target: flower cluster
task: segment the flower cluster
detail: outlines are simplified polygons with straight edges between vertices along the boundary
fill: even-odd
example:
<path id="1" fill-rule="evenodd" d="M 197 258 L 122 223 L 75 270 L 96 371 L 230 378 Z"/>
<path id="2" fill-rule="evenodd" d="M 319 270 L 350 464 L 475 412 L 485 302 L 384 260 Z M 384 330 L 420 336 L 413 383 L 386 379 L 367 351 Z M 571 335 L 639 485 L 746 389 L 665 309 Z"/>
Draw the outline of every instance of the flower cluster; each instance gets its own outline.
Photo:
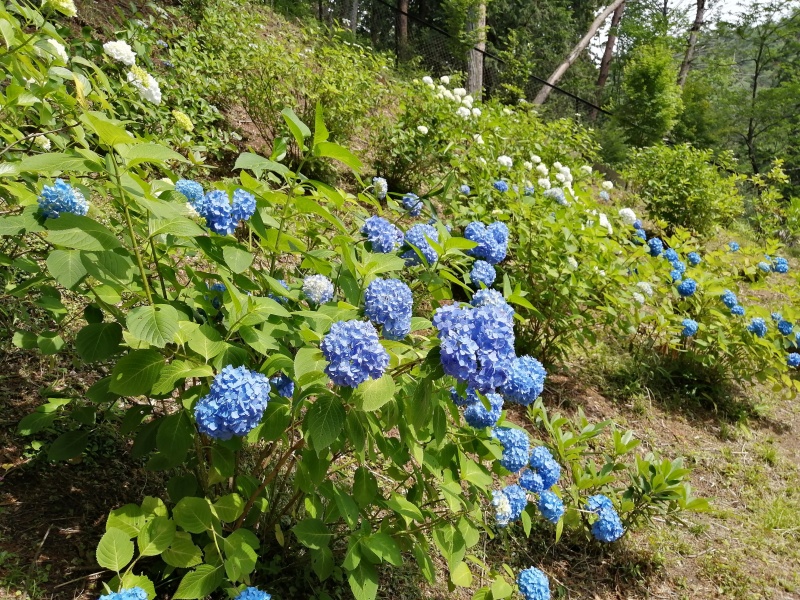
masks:
<path id="1" fill-rule="evenodd" d="M 379 177 L 374 177 L 372 181 L 375 192 L 378 199 L 382 200 L 386 197 L 388 190 L 388 184 L 385 178 Z"/>
<path id="2" fill-rule="evenodd" d="M 780 257 L 776 257 L 773 262 L 772 268 L 774 272 L 781 274 L 787 273 L 789 269 L 788 261 L 784 258 Z"/>
<path id="3" fill-rule="evenodd" d="M 258 589 L 257 587 L 247 587 L 236 596 L 234 600 L 271 600 L 271 595 Z"/>
<path id="4" fill-rule="evenodd" d="M 728 248 L 729 248 L 731 252 L 735 252 L 739 251 L 740 247 L 741 246 L 737 243 L 738 242 L 732 241 L 728 243 Z"/>
<path id="5" fill-rule="evenodd" d="M 193 210 L 197 211 L 196 207 L 202 204 L 205 192 L 201 184 L 192 180 L 180 179 L 175 184 L 175 190 L 185 196 Z"/>
<path id="6" fill-rule="evenodd" d="M 545 574 L 535 567 L 531 567 L 520 572 L 517 578 L 517 583 L 520 593 L 525 600 L 550 600 L 550 593 L 549 582 Z"/>
<path id="7" fill-rule="evenodd" d="M 38 198 L 38 204 L 43 216 L 54 219 L 59 217 L 61 213 L 70 213 L 82 216 L 86 215 L 90 206 L 80 191 L 58 178 L 55 182 L 53 186 L 44 186 L 43 190 Z"/>
<path id="8" fill-rule="evenodd" d="M 696 266 L 700 264 L 702 260 L 701 256 L 696 252 L 690 252 L 687 256 L 688 261 L 691 267 L 692 266 Z"/>
<path id="9" fill-rule="evenodd" d="M 619 539 L 624 533 L 624 529 L 621 521 L 610 499 L 603 495 L 594 495 L 587 500 L 586 509 L 597 514 L 598 518 L 592 525 L 591 531 L 595 538 L 602 542 L 610 543 Z"/>
<path id="10" fill-rule="evenodd" d="M 464 235 L 465 238 L 478 244 L 477 246 L 469 250 L 468 253 L 493 265 L 498 263 L 505 259 L 508 250 L 509 232 L 508 228 L 503 222 L 497 221 L 487 226 L 480 222 L 472 222 L 465 228 Z"/>
<path id="11" fill-rule="evenodd" d="M 656 257 L 660 256 L 663 251 L 663 242 L 658 238 L 651 238 L 647 243 L 649 247 L 651 256 Z"/>
<path id="12" fill-rule="evenodd" d="M 738 305 L 738 300 L 736 295 L 731 291 L 726 289 L 721 296 L 721 300 L 725 306 L 731 309 Z"/>
<path id="13" fill-rule="evenodd" d="M 499 461 L 501 466 L 513 473 L 520 471 L 528 462 L 530 450 L 528 435 L 524 430 L 507 428 L 508 427 L 495 427 L 492 432 L 492 436 L 500 442 L 503 448 L 502 455 Z"/>
<path id="14" fill-rule="evenodd" d="M 502 193 L 506 193 L 509 189 L 508 183 L 502 180 L 498 180 L 493 183 L 493 187 L 499 192 Z"/>
<path id="15" fill-rule="evenodd" d="M 398 249 L 403 243 L 404 236 L 402 231 L 386 219 L 378 216 L 371 216 L 365 220 L 364 224 L 361 231 L 367 238 L 371 245 L 373 252 L 384 253 L 391 253 Z"/>
<path id="16" fill-rule="evenodd" d="M 522 356 L 512 360 L 507 369 L 508 373 L 508 378 L 501 388 L 501 392 L 505 398 L 512 402 L 527 406 L 534 402 L 543 391 L 544 383 L 547 373 L 541 363 L 536 359 L 529 356 Z"/>
<path id="17" fill-rule="evenodd" d="M 136 59 L 136 54 L 128 43 L 122 40 L 117 40 L 103 44 L 103 50 L 110 58 L 127 66 L 134 66 Z"/>
<path id="18" fill-rule="evenodd" d="M 697 334 L 698 328 L 698 323 L 692 319 L 687 318 L 682 321 L 683 328 L 682 333 L 682 337 L 691 337 Z"/>
<path id="19" fill-rule="evenodd" d="M 637 217 L 635 213 L 632 209 L 628 208 L 620 209 L 618 214 L 625 225 L 632 226 L 638 221 Z"/>
<path id="20" fill-rule="evenodd" d="M 198 200 L 198 190 L 195 186 L 200 185 L 193 182 L 187 182 L 179 187 L 180 181 L 176 185 L 176 189 L 188 197 L 190 204 L 199 216 L 203 218 L 211 231 L 220 235 L 228 235 L 234 232 L 240 221 L 249 219 L 255 211 L 256 203 L 253 195 L 238 188 L 233 195 L 233 205 L 231 204 L 228 193 L 223 190 L 211 190 Z"/>
<path id="21" fill-rule="evenodd" d="M 779 320 L 778 325 L 777 323 L 777 328 L 781 334 L 787 336 L 793 334 L 793 325 L 791 322 L 784 320 Z"/>
<path id="22" fill-rule="evenodd" d="M 122 589 L 117 592 L 112 592 L 100 596 L 99 600 L 147 600 L 148 596 L 147 592 L 139 586 L 130 588 Z"/>
<path id="23" fill-rule="evenodd" d="M 44 4 L 51 7 L 56 10 L 69 17 L 75 17 L 77 14 L 77 10 L 73 0 L 45 0 Z"/>
<path id="24" fill-rule="evenodd" d="M 482 429 L 486 427 L 493 427 L 498 421 L 501 415 L 503 404 L 503 398 L 498 394 L 488 392 L 485 396 L 490 405 L 488 410 L 477 396 L 477 392 L 473 390 L 467 389 L 467 399 L 471 398 L 474 400 L 465 404 L 464 418 L 468 425 L 477 429 Z"/>
<path id="25" fill-rule="evenodd" d="M 133 65 L 127 75 L 127 81 L 136 88 L 142 98 L 157 105 L 161 104 L 162 96 L 159 84 L 153 77 L 143 69 L 135 65 Z"/>
<path id="26" fill-rule="evenodd" d="M 408 193 L 403 196 L 401 202 L 403 206 L 408 212 L 409 216 L 415 217 L 419 216 L 421 212 L 423 206 L 422 202 L 416 194 L 412 193 Z"/>
<path id="27" fill-rule="evenodd" d="M 492 492 L 493 496 L 492 503 L 495 508 L 496 514 L 496 522 L 499 527 L 505 527 L 511 522 L 519 519 L 527 504 L 527 495 L 524 490 L 517 485 L 510 485 L 501 490 L 496 490 Z"/>
<path id="28" fill-rule="evenodd" d="M 543 517 L 552 523 L 556 524 L 561 518 L 565 511 L 564 505 L 561 499 L 553 492 L 548 490 L 540 493 L 539 500 L 537 505 Z"/>
<path id="29" fill-rule="evenodd" d="M 528 463 L 530 470 L 526 470 L 520 477 L 520 485 L 531 492 L 538 493 L 549 489 L 556 484 L 561 474 L 561 469 L 558 463 L 547 448 L 542 445 L 533 449 L 530 456 Z"/>
<path id="30" fill-rule="evenodd" d="M 410 331 L 413 299 L 410 288 L 404 283 L 396 279 L 389 279 L 385 280 L 379 278 L 371 282 L 365 291 L 365 313 L 370 320 L 383 326 L 383 334 L 387 339 L 400 340 L 406 337 Z"/>
<path id="31" fill-rule="evenodd" d="M 325 368 L 325 372 L 336 385 L 351 387 L 356 387 L 370 378 L 377 379 L 382 376 L 389 362 L 389 355 L 380 343 L 377 332 L 371 323 L 357 320 L 335 322 L 322 340 L 321 349 L 329 364 Z"/>
<path id="32" fill-rule="evenodd" d="M 560 205 L 564 206 L 568 206 L 569 204 L 564 193 L 563 189 L 559 187 L 552 187 L 554 188 L 546 189 L 543 193 L 544 197 L 556 201 Z"/>
<path id="33" fill-rule="evenodd" d="M 334 292 L 334 287 L 331 281 L 323 275 L 315 274 L 305 278 L 303 282 L 302 289 L 303 293 L 310 303 L 320 305 L 327 303 L 333 298 Z"/>
<path id="34" fill-rule="evenodd" d="M 687 297 L 692 296 L 696 292 L 697 286 L 696 282 L 690 278 L 686 278 L 677 286 L 677 290 L 682 297 Z"/>
<path id="35" fill-rule="evenodd" d="M 763 318 L 755 317 L 751 321 L 747 328 L 748 331 L 756 335 L 757 337 L 762 338 L 766 335 L 767 331 L 767 326 Z"/>
<path id="36" fill-rule="evenodd" d="M 438 259 L 438 253 L 431 246 L 426 237 L 437 243 L 439 242 L 439 236 L 438 231 L 434 226 L 427 224 L 416 224 L 407 231 L 405 237 L 405 243 L 412 248 L 401 255 L 406 259 L 407 264 L 411 265 L 420 264 L 419 257 L 415 249 L 419 251 L 425 259 L 430 265 L 434 264 Z"/>
<path id="37" fill-rule="evenodd" d="M 482 286 L 490 287 L 494 282 L 496 278 L 496 270 L 491 264 L 483 260 L 476 260 L 473 264 L 470 274 L 470 282 L 477 287 Z"/>
<path id="38" fill-rule="evenodd" d="M 277 394 L 283 397 L 291 399 L 293 397 L 295 385 L 291 378 L 287 374 L 281 373 L 269 379 L 271 385 Z"/>
<path id="39" fill-rule="evenodd" d="M 741 305 L 737 305 L 732 308 L 731 309 L 731 315 L 736 316 L 743 316 L 745 313 L 745 309 Z"/>
<path id="40" fill-rule="evenodd" d="M 469 185 L 463 184 L 462 184 L 459 189 L 460 193 L 465 194 L 463 195 L 468 195 L 471 193 L 471 189 Z"/>
<path id="41" fill-rule="evenodd" d="M 793 352 L 788 354 L 787 359 L 787 365 L 792 368 L 797 368 L 800 364 L 800 354 L 796 353 L 797 352 Z"/>
<path id="42" fill-rule="evenodd" d="M 266 376 L 260 373 L 251 371 L 243 367 L 235 367 L 228 365 L 217 375 L 212 383 L 209 394 L 198 401 L 194 410 L 199 431 L 216 439 L 226 440 L 232 437 L 245 435 L 259 424 L 269 399 L 270 384 Z"/>

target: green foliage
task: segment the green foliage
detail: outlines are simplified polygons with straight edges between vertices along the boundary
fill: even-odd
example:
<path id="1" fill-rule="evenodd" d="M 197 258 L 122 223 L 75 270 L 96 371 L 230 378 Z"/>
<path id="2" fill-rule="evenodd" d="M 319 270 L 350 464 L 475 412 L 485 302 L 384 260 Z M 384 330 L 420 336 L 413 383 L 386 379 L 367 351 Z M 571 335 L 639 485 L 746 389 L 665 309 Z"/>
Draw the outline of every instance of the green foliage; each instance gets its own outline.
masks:
<path id="1" fill-rule="evenodd" d="M 738 178 L 734 175 L 725 174 L 724 170 L 732 165 L 732 158 L 726 154 L 715 158 L 710 150 L 698 150 L 684 143 L 673 147 L 659 145 L 639 150 L 633 153 L 623 173 L 652 216 L 667 222 L 670 228 L 680 227 L 692 230 L 703 236 L 710 236 L 718 226 L 726 224 L 743 213 L 743 203 L 736 186 Z"/>
<path id="2" fill-rule="evenodd" d="M 628 140 L 632 145 L 640 147 L 655 144 L 671 131 L 682 108 L 681 91 L 676 82 L 677 74 L 671 51 L 662 44 L 638 47 L 625 68 L 622 86 L 622 98 L 614 105 L 614 111 L 618 116 L 619 123 L 626 132 Z"/>

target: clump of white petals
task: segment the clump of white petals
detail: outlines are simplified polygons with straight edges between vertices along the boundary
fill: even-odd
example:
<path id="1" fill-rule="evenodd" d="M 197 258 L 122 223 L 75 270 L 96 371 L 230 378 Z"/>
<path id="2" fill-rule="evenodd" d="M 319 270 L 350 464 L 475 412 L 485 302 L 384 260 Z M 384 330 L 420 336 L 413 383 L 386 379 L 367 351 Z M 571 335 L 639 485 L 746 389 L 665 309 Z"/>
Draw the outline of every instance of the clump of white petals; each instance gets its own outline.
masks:
<path id="1" fill-rule="evenodd" d="M 450 81 L 450 80 L 449 76 L 442 76 L 441 78 L 440 76 L 440 81 L 442 84 L 449 85 Z"/>
<path id="2" fill-rule="evenodd" d="M 465 119 L 468 119 L 471 115 L 471 111 L 467 108 L 463 106 L 461 106 L 456 110 L 456 114 L 461 117 Z"/>
<path id="3" fill-rule="evenodd" d="M 56 40 L 52 38 L 47 40 L 49 45 L 54 49 L 50 52 L 59 58 L 65 63 L 69 62 L 69 56 L 67 55 L 65 46 Z"/>
<path id="4" fill-rule="evenodd" d="M 479 108 L 475 107 L 476 108 L 472 108 L 471 112 L 474 117 L 480 117 L 482 113 L 482 112 Z"/>
<path id="5" fill-rule="evenodd" d="M 541 163 L 537 165 L 536 169 L 541 175 L 546 176 L 549 174 L 549 170 L 547 166 L 543 163 Z"/>
<path id="6" fill-rule="evenodd" d="M 104 51 L 110 58 L 127 66 L 134 66 L 136 59 L 136 54 L 128 43 L 123 40 L 117 40 L 115 41 L 108 42 L 103 45 Z"/>
<path id="7" fill-rule="evenodd" d="M 613 189 L 613 186 L 614 188 L 613 182 L 607 180 L 602 182 L 601 187 L 605 190 L 609 191 Z"/>
<path id="8" fill-rule="evenodd" d="M 157 105 L 161 104 L 162 96 L 158 82 L 147 72 L 140 68 L 136 68 L 127 73 L 127 81 L 136 88 L 142 98 Z"/>
<path id="9" fill-rule="evenodd" d="M 423 135 L 427 135 L 429 131 L 429 130 L 426 126 L 422 125 L 419 125 L 417 128 L 418 132 L 422 134 Z"/>
<path id="10" fill-rule="evenodd" d="M 51 150 L 51 140 L 43 135 L 37 135 L 34 139 L 34 143 L 41 148 L 46 151 Z"/>
<path id="11" fill-rule="evenodd" d="M 513 160 L 508 156 L 504 155 L 500 155 L 497 159 L 497 162 L 502 166 L 507 168 L 511 168 L 513 165 Z"/>
<path id="12" fill-rule="evenodd" d="M 539 178 L 537 182 L 539 186 L 545 190 L 550 189 L 551 187 L 551 183 L 549 179 L 547 178 Z"/>
<path id="13" fill-rule="evenodd" d="M 635 212 L 629 208 L 624 208 L 619 210 L 619 215 L 624 224 L 629 226 L 633 226 L 637 219 Z"/>

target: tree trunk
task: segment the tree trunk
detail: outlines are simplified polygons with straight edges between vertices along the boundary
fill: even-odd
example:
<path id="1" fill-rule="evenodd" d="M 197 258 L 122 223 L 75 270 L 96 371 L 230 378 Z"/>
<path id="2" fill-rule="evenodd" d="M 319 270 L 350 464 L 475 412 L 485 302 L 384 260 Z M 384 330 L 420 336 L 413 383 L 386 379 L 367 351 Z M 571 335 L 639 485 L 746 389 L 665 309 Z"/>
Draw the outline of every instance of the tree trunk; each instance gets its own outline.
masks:
<path id="1" fill-rule="evenodd" d="M 350 26 L 351 30 L 354 35 L 357 33 L 358 22 L 359 18 L 359 0 L 352 0 L 351 4 L 350 19 Z"/>
<path id="2" fill-rule="evenodd" d="M 690 30 L 686 51 L 680 69 L 678 77 L 678 84 L 682 89 L 686 82 L 691 65 L 699 33 L 704 23 L 704 16 L 706 8 L 705 0 L 696 0 L 696 16 L 693 24 Z"/>
<path id="3" fill-rule="evenodd" d="M 467 78 L 467 88 L 468 92 L 477 98 L 480 98 L 483 87 L 483 76 L 484 54 L 486 47 L 486 4 L 485 0 L 480 0 L 474 15 L 475 18 L 470 20 L 467 25 L 468 32 L 477 31 L 477 39 L 474 46 L 468 53 Z"/>
<path id="4" fill-rule="evenodd" d="M 544 103 L 552 90 L 551 86 L 556 84 L 589 44 L 596 33 L 608 16 L 618 8 L 626 0 L 613 0 L 613 2 L 602 11 L 595 19 L 592 23 L 588 31 L 573 49 L 564 61 L 560 64 L 547 81 L 549 85 L 544 85 L 533 101 L 534 105 L 540 105 Z"/>
<path id="5" fill-rule="evenodd" d="M 408 18 L 409 0 L 398 0 L 398 7 L 396 27 L 396 51 L 398 62 L 406 60 L 408 56 Z"/>
<path id="6" fill-rule="evenodd" d="M 598 106 L 602 101 L 603 93 L 610 71 L 610 67 L 617 38 L 618 27 L 622 17 L 626 2 L 624 1 L 617 7 L 613 14 L 607 41 L 601 62 L 599 74 L 596 85 L 597 89 L 596 96 Z M 598 113 L 597 108 L 593 108 L 589 116 L 592 121 L 596 120 Z"/>

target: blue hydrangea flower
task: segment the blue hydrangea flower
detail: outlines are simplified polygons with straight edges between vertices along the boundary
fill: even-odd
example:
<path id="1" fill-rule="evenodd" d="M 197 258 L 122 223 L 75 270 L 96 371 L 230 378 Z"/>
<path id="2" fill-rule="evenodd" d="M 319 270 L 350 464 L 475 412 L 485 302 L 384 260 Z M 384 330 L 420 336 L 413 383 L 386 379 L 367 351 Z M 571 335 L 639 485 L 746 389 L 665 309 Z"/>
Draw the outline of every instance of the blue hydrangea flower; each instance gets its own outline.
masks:
<path id="1" fill-rule="evenodd" d="M 482 285 L 489 287 L 493 284 L 496 278 L 496 271 L 494 267 L 486 261 L 480 260 L 476 260 L 473 264 L 470 274 L 470 280 L 473 285 L 478 286 Z"/>
<path id="2" fill-rule="evenodd" d="M 527 493 L 519 485 L 511 484 L 513 485 L 506 486 L 503 491 L 510 501 L 512 512 L 512 520 L 517 520 L 525 509 L 528 503 Z"/>
<path id="3" fill-rule="evenodd" d="M 792 368 L 797 368 L 800 364 L 800 354 L 796 353 L 797 352 L 793 352 L 788 354 L 787 359 L 787 365 Z"/>
<path id="4" fill-rule="evenodd" d="M 215 439 L 227 440 L 234 436 L 244 436 L 259 424 L 269 399 L 270 383 L 265 375 L 249 370 L 244 367 L 235 367 L 228 365 L 214 378 L 208 395 L 200 399 L 195 406 L 194 412 L 199 431 Z"/>
<path id="5" fill-rule="evenodd" d="M 647 235 L 644 229 L 639 228 L 635 228 L 634 231 L 634 237 L 637 237 L 644 241 L 647 241 Z"/>
<path id="6" fill-rule="evenodd" d="M 736 242 L 732 241 L 728 243 L 728 246 L 731 252 L 736 252 L 740 249 L 740 245 Z"/>
<path id="7" fill-rule="evenodd" d="M 696 282 L 692 278 L 687 278 L 677 285 L 677 290 L 682 297 L 690 297 L 696 292 L 697 286 Z"/>
<path id="8" fill-rule="evenodd" d="M 529 461 L 529 467 L 538 474 L 542 482 L 543 489 L 548 489 L 555 485 L 560 477 L 561 471 L 560 465 L 555 460 L 549 450 L 545 446 L 540 446 L 533 449 Z"/>
<path id="9" fill-rule="evenodd" d="M 269 381 L 277 394 L 290 399 L 293 397 L 295 385 L 291 378 L 283 373 L 273 376 Z"/>
<path id="10" fill-rule="evenodd" d="M 549 189 L 544 191 L 543 194 L 544 197 L 554 201 L 563 206 L 568 206 L 569 204 L 564 193 L 563 189 L 559 187 L 553 187 Z"/>
<path id="11" fill-rule="evenodd" d="M 520 593 L 525 600 L 550 600 L 550 593 L 549 582 L 545 574 L 535 567 L 531 567 L 520 572 L 517 578 L 517 583 Z"/>
<path id="12" fill-rule="evenodd" d="M 673 269 L 673 270 L 677 271 L 682 274 L 684 274 L 686 270 L 686 264 L 679 260 L 675 260 L 670 263 Z"/>
<path id="13" fill-rule="evenodd" d="M 791 322 L 784 320 L 779 320 L 777 327 L 780 333 L 787 336 L 793 334 L 793 325 Z"/>
<path id="14" fill-rule="evenodd" d="M 271 595 L 267 593 L 262 591 L 255 587 L 247 587 L 241 592 L 236 596 L 234 600 L 271 600 Z"/>
<path id="15" fill-rule="evenodd" d="M 598 494 L 588 498 L 586 504 L 586 509 L 593 512 L 597 512 L 604 509 L 609 509 L 614 510 L 614 506 L 611 500 L 606 495 Z"/>
<path id="16" fill-rule="evenodd" d="M 117 592 L 112 592 L 100 596 L 99 600 L 147 600 L 148 596 L 147 592 L 139 586 L 125 589 L 123 589 Z"/>
<path id="17" fill-rule="evenodd" d="M 464 235 L 465 238 L 478 244 L 476 247 L 469 250 L 468 254 L 484 260 L 491 264 L 497 264 L 505 259 L 508 247 L 509 233 L 508 227 L 502 222 L 497 221 L 487 227 L 483 223 L 477 222 L 472 222 L 465 228 Z"/>
<path id="18" fill-rule="evenodd" d="M 305 278 L 303 282 L 302 289 L 303 293 L 312 304 L 321 305 L 330 301 L 333 297 L 334 291 L 334 287 L 331 281 L 323 275 L 315 274 Z"/>
<path id="19" fill-rule="evenodd" d="M 401 201 L 403 206 L 408 212 L 409 216 L 415 217 L 419 216 L 421 212 L 423 206 L 422 202 L 416 194 L 412 193 L 408 193 L 402 197 Z"/>
<path id="20" fill-rule="evenodd" d="M 758 268 L 763 272 L 769 273 L 772 269 L 772 266 L 767 262 L 762 261 L 757 264 Z"/>
<path id="21" fill-rule="evenodd" d="M 731 291 L 726 289 L 721 296 L 721 300 L 725 306 L 731 309 L 738 304 L 738 300 L 736 295 Z"/>
<path id="22" fill-rule="evenodd" d="M 483 393 L 492 392 L 506 381 L 508 363 L 514 356 L 514 343 L 513 318 L 509 313 L 490 306 L 471 308 L 449 306 L 438 310 L 434 317 L 434 325 L 439 331 L 441 362 L 445 373 L 469 384 Z"/>
<path id="23" fill-rule="evenodd" d="M 767 331 L 767 326 L 763 318 L 758 317 L 754 317 L 751 321 L 747 328 L 748 331 L 755 334 L 757 337 L 762 338 L 766 335 Z"/>
<path id="24" fill-rule="evenodd" d="M 465 397 L 460 395 L 455 387 L 451 387 L 450 391 L 451 399 L 455 405 L 460 407 L 469 405 L 475 402 L 480 402 L 474 389 L 467 388 Z"/>
<path id="25" fill-rule="evenodd" d="M 624 533 L 624 528 L 620 518 L 614 509 L 603 509 L 598 512 L 598 519 L 592 524 L 591 531 L 594 537 L 600 541 L 606 543 L 611 543 L 621 538 Z"/>
<path id="26" fill-rule="evenodd" d="M 462 184 L 459 189 L 460 192 L 465 195 L 469 195 L 471 193 L 471 189 L 469 185 L 463 184 Z"/>
<path id="27" fill-rule="evenodd" d="M 605 190 L 601 190 L 599 193 L 599 197 L 601 201 L 606 202 L 606 203 L 610 201 L 610 194 Z"/>
<path id="28" fill-rule="evenodd" d="M 376 195 L 380 200 L 384 200 L 388 191 L 388 184 L 385 178 L 379 177 L 374 177 L 372 181 L 373 185 Z"/>
<path id="29" fill-rule="evenodd" d="M 493 187 L 498 191 L 501 193 L 505 193 L 507 192 L 509 188 L 508 184 L 504 181 L 503 180 L 499 180 L 494 182 Z"/>
<path id="30" fill-rule="evenodd" d="M 671 280 L 671 282 L 675 283 L 676 282 L 680 282 L 682 279 L 682 274 L 680 271 L 676 270 L 671 270 L 670 274 Z"/>
<path id="31" fill-rule="evenodd" d="M 498 527 L 506 527 L 510 522 L 517 520 L 521 515 L 527 504 L 527 495 L 523 489 L 516 485 L 511 485 L 501 490 L 494 490 L 492 493 L 492 503 L 495 508 L 496 514 L 495 516 Z"/>
<path id="32" fill-rule="evenodd" d="M 427 224 L 416 224 L 407 231 L 405 237 L 405 243 L 412 248 L 402 255 L 408 265 L 413 265 L 420 264 L 419 257 L 413 248 L 418 249 L 430 266 L 438 261 L 438 253 L 431 246 L 426 237 L 437 243 L 439 242 L 439 236 L 438 231 L 434 226 Z"/>
<path id="33" fill-rule="evenodd" d="M 530 450 L 529 438 L 526 432 L 522 430 L 503 427 L 497 427 L 492 430 L 492 436 L 500 441 L 503 447 L 502 457 L 499 462 L 504 468 L 513 473 L 520 471 L 528 462 L 529 458 Z"/>
<path id="34" fill-rule="evenodd" d="M 780 257 L 776 257 L 773 262 L 773 268 L 772 266 L 773 271 L 777 273 L 784 274 L 789 271 L 789 266 L 788 261 L 784 258 Z"/>
<path id="35" fill-rule="evenodd" d="M 200 216 L 204 218 L 208 227 L 214 232 L 220 235 L 227 235 L 232 234 L 235 230 L 237 222 L 232 216 L 232 209 L 227 192 L 220 190 L 211 190 L 205 196 L 201 204 L 195 207 Z"/>
<path id="36" fill-rule="evenodd" d="M 658 238 L 652 238 L 647 242 L 650 249 L 650 255 L 654 257 L 658 257 L 662 253 L 663 249 L 663 242 Z"/>
<path id="37" fill-rule="evenodd" d="M 402 231 L 386 219 L 378 216 L 372 216 L 365 220 L 361 231 L 367 238 L 371 244 L 373 252 L 382 253 L 390 253 L 395 251 L 403 244 L 404 236 Z"/>
<path id="38" fill-rule="evenodd" d="M 527 490 L 538 494 L 545 490 L 541 476 L 536 471 L 530 470 L 526 470 L 519 476 L 519 485 Z"/>
<path id="39" fill-rule="evenodd" d="M 745 310 L 743 306 L 739 305 L 736 305 L 730 309 L 731 315 L 736 316 L 742 316 L 745 314 Z"/>
<path id="40" fill-rule="evenodd" d="M 196 208 L 202 204 L 205 192 L 201 184 L 192 180 L 180 179 L 175 184 L 175 191 L 183 194 L 199 214 L 200 211 Z"/>
<path id="41" fill-rule="evenodd" d="M 168 60 L 163 60 L 162 62 L 164 66 L 168 67 L 169 68 L 174 68 L 174 64 L 170 61 Z"/>
<path id="42" fill-rule="evenodd" d="M 478 429 L 482 429 L 486 427 L 494 427 L 500 418 L 503 406 L 503 399 L 500 395 L 493 393 L 487 393 L 486 398 L 490 404 L 490 409 L 487 410 L 474 391 L 472 391 L 472 396 L 475 400 L 469 403 L 464 412 L 465 421 L 472 427 Z M 467 398 L 471 397 L 469 389 Z"/>
<path id="43" fill-rule="evenodd" d="M 558 523 L 565 511 L 564 505 L 561 499 L 552 491 L 543 491 L 540 495 L 538 505 L 538 507 L 544 518 L 553 523 Z"/>
<path id="44" fill-rule="evenodd" d="M 220 282 L 216 282 L 208 287 L 209 291 L 216 293 L 211 299 L 211 303 L 214 308 L 218 310 L 222 307 L 222 301 L 221 296 L 226 290 L 226 286 Z M 209 297 L 203 296 L 207 299 Z"/>
<path id="45" fill-rule="evenodd" d="M 691 266 L 695 266 L 699 265 L 702 261 L 702 259 L 700 255 L 696 252 L 690 252 L 687 256 L 688 261 L 690 265 Z"/>
<path id="46" fill-rule="evenodd" d="M 772 312 L 770 316 L 773 321 L 777 323 L 783 320 L 782 314 L 779 312 Z"/>
<path id="47" fill-rule="evenodd" d="M 514 359 L 508 368 L 508 379 L 499 390 L 509 401 L 527 406 L 534 402 L 543 391 L 544 383 L 547 373 L 542 364 L 536 359 L 529 356 L 522 356 Z"/>
<path id="48" fill-rule="evenodd" d="M 396 340 L 401 340 L 407 336 L 411 328 L 411 322 L 413 299 L 410 288 L 400 280 L 378 278 L 371 282 L 365 292 L 365 313 L 370 320 L 383 326 L 383 334 L 387 339 Z"/>
<path id="49" fill-rule="evenodd" d="M 322 340 L 321 349 L 329 364 L 325 368 L 325 372 L 336 385 L 351 387 L 356 387 L 370 378 L 377 379 L 382 376 L 389 362 L 389 355 L 380 343 L 377 332 L 371 323 L 357 320 L 335 322 Z"/>
<path id="50" fill-rule="evenodd" d="M 507 318 L 513 320 L 514 310 L 506 301 L 501 292 L 496 290 L 495 289 L 481 289 L 476 291 L 471 301 L 472 306 L 477 307 L 491 306 L 497 309 Z"/>
<path id="51" fill-rule="evenodd" d="M 254 195 L 242 189 L 236 189 L 233 194 L 233 199 L 231 211 L 231 218 L 236 222 L 249 220 L 251 216 L 255 213 L 256 207 L 256 201 Z"/>
<path id="52" fill-rule="evenodd" d="M 664 258 L 666 258 L 668 262 L 673 262 L 679 260 L 679 256 L 677 252 L 673 248 L 669 248 L 663 253 Z"/>
<path id="53" fill-rule="evenodd" d="M 697 334 L 698 328 L 698 323 L 692 319 L 687 318 L 682 321 L 683 328 L 682 333 L 682 337 L 691 337 Z"/>
<path id="54" fill-rule="evenodd" d="M 61 213 L 70 213 L 81 216 L 85 216 L 88 211 L 89 205 L 82 193 L 77 189 L 62 180 L 63 179 L 57 178 L 53 186 L 44 186 L 44 187 L 38 199 L 38 204 L 42 215 L 48 218 L 55 219 L 59 217 Z"/>

